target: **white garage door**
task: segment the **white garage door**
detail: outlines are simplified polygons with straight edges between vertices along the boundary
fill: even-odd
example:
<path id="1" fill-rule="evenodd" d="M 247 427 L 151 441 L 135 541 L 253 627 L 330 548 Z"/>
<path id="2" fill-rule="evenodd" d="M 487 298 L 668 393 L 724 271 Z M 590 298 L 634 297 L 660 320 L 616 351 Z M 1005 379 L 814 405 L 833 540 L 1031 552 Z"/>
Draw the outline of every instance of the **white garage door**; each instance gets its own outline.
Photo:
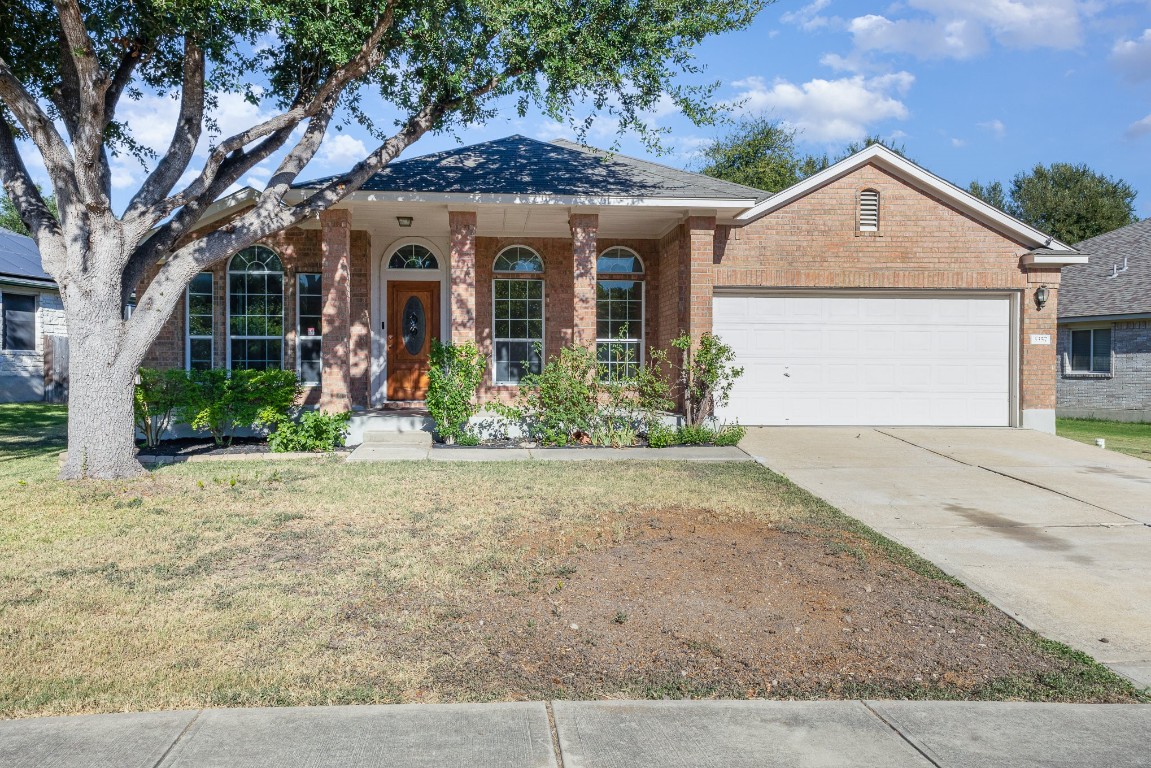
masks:
<path id="1" fill-rule="evenodd" d="M 747 425 L 903 425 L 1006 426 L 1010 424 L 1011 348 L 1011 300 L 1005 297 L 973 298 L 937 298 L 834 296 L 719 296 L 714 299 L 713 328 L 734 350 L 745 372 L 734 387 L 730 404 L 717 415 Z"/>

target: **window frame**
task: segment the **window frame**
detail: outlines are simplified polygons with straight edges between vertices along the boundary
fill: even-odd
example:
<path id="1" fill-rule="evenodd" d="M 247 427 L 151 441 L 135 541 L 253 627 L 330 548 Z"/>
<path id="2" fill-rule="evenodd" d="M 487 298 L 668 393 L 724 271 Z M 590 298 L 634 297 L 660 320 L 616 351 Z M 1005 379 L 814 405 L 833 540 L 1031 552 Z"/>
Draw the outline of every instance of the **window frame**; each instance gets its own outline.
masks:
<path id="1" fill-rule="evenodd" d="M 503 380 L 498 377 L 499 367 L 497 357 L 497 345 L 501 342 L 527 343 L 532 345 L 539 343 L 539 348 L 541 369 L 546 359 L 547 307 L 546 296 L 547 284 L 541 273 L 520 273 L 513 272 L 499 274 L 516 275 L 515 277 L 493 277 L 491 294 L 492 372 L 492 386 L 520 386 L 522 379 L 515 381 Z M 539 339 L 502 337 L 497 334 L 497 321 L 496 306 L 497 298 L 496 285 L 500 282 L 515 283 L 513 282 L 539 283 L 541 287 L 540 296 L 540 324 L 541 334 Z M 531 322 L 532 318 L 524 318 L 525 322 Z M 526 277 L 522 275 L 534 275 Z"/>
<path id="2" fill-rule="evenodd" d="M 298 378 L 303 386 L 322 386 L 322 378 L 323 360 L 322 356 L 323 348 L 323 281 L 322 272 L 302 272 L 295 272 L 296 279 L 295 284 L 296 356 L 296 373 Z M 321 305 L 320 325 L 319 327 L 320 333 L 314 336 L 303 336 L 302 331 L 300 305 L 300 299 L 302 295 L 301 286 L 301 278 L 314 275 L 319 278 Z M 319 340 L 321 353 L 320 362 L 321 370 L 320 379 L 316 381 L 308 381 L 304 379 L 302 363 L 302 346 L 304 339 Z"/>
<path id="3" fill-rule="evenodd" d="M 1103 326 L 1073 327 L 1068 329 L 1069 334 L 1068 339 L 1066 361 L 1066 372 L 1072 374 L 1088 374 L 1100 376 L 1112 375 L 1114 367 L 1114 328 L 1110 325 Z M 1088 359 L 1089 367 L 1085 369 L 1074 367 L 1075 355 L 1075 333 L 1089 333 Z M 1095 355 L 1096 333 L 1102 331 L 1108 331 L 1107 368 L 1103 370 L 1095 368 Z"/>
<path id="4" fill-rule="evenodd" d="M 647 324 L 646 291 L 647 279 L 646 264 L 638 252 L 626 246 L 613 245 L 605 249 L 597 256 L 596 269 L 596 283 L 597 291 L 595 320 L 597 328 L 595 343 L 597 363 L 599 359 L 599 344 L 617 344 L 621 342 L 634 343 L 638 345 L 638 353 L 635 363 L 637 367 L 643 367 L 646 361 L 646 338 Z M 638 282 L 640 286 L 640 312 L 639 333 L 626 339 L 612 338 L 601 338 L 597 332 L 600 320 L 598 290 L 599 282 L 611 282 Z M 629 253 L 639 264 L 641 271 L 619 272 L 600 272 L 599 261 L 613 251 L 617 250 Z M 609 373 L 614 365 L 609 361 L 608 365 Z"/>
<path id="5" fill-rule="evenodd" d="M 420 242 L 408 241 L 394 247 L 388 255 L 383 265 L 385 270 L 404 271 L 418 274 L 422 273 L 435 272 L 441 271 L 440 258 L 432 249 Z M 431 260 L 431 266 L 410 266 L 406 264 L 402 266 L 392 266 L 392 261 L 404 248 L 419 248 L 426 252 Z"/>
<path id="6" fill-rule="evenodd" d="M 285 338 L 286 334 L 284 293 L 286 289 L 286 280 L 289 274 L 284 265 L 282 257 L 273 249 L 265 245 L 257 244 L 241 250 L 230 257 L 225 271 L 226 287 L 226 311 L 225 322 L 226 358 L 225 362 L 227 371 L 234 370 L 232 349 L 234 340 L 269 340 L 278 339 L 280 343 L 279 369 L 283 371 L 286 352 Z M 261 336 L 241 335 L 237 336 L 232 333 L 232 274 L 279 274 L 281 278 L 281 332 L 280 336 L 268 335 Z M 246 251 L 254 248 L 260 248 L 272 253 L 280 265 L 280 272 L 267 271 L 251 273 L 247 272 L 233 272 L 232 265 L 235 259 Z"/>
<path id="7" fill-rule="evenodd" d="M 40 311 L 41 305 L 39 292 L 7 289 L 0 291 L 0 351 L 11 354 L 37 354 L 40 349 Z M 30 297 L 32 301 L 33 328 L 32 348 L 11 348 L 6 344 L 7 332 L 5 314 L 7 310 L 3 309 L 9 303 L 3 298 L 7 296 L 19 296 Z"/>
<path id="8" fill-rule="evenodd" d="M 528 246 L 517 244 L 512 244 L 501 249 L 493 259 L 492 274 L 523 275 L 543 275 L 545 271 L 545 266 L 542 256 L 534 249 Z M 509 251 L 516 249 L 525 250 L 532 254 L 538 262 L 541 267 L 537 270 L 526 271 L 516 270 L 508 270 L 500 269 L 498 265 L 501 258 Z"/>
<path id="9" fill-rule="evenodd" d="M 215 314 L 216 308 L 215 285 L 215 274 L 207 269 L 198 273 L 194 278 L 205 274 L 209 276 L 211 283 L 211 327 L 212 333 L 206 336 L 202 335 L 191 335 L 191 314 L 190 309 L 191 281 L 185 289 L 184 306 L 185 331 L 184 336 L 184 367 L 186 371 L 191 371 L 191 345 L 193 339 L 199 340 L 208 339 L 210 346 L 209 369 L 215 368 Z"/>

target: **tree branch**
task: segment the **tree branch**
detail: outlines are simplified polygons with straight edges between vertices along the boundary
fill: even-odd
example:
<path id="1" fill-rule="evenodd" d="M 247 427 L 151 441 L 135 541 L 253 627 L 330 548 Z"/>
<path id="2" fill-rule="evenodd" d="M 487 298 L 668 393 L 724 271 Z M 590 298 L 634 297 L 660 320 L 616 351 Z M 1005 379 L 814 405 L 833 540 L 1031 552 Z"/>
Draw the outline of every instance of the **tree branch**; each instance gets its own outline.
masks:
<path id="1" fill-rule="evenodd" d="M 0 183 L 25 224 L 29 229 L 41 252 L 43 264 L 50 274 L 57 275 L 64 268 L 65 243 L 59 223 L 53 216 L 31 178 L 16 145 L 15 137 L 5 120 L 0 119 Z"/>
<path id="2" fill-rule="evenodd" d="M 203 51 L 191 39 L 185 38 L 185 47 L 183 84 L 179 117 L 168 150 L 128 205 L 123 217 L 125 223 L 136 224 L 137 218 L 168 194 L 187 168 L 201 136 L 205 98 L 205 59 Z M 155 220 L 144 220 L 143 226 L 144 231 L 154 225 Z"/>

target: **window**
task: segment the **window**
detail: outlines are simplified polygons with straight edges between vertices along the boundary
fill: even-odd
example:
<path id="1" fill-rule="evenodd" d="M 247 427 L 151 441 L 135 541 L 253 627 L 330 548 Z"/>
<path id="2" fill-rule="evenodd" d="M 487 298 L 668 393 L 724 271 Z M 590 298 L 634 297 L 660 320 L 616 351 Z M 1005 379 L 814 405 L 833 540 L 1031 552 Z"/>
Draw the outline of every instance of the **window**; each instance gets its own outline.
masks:
<path id="1" fill-rule="evenodd" d="M 498 272 L 537 273 L 544 273 L 542 259 L 531 249 L 521 246 L 513 246 L 502 250 L 494 262 L 493 271 Z"/>
<path id="2" fill-rule="evenodd" d="M 597 261 L 597 275 L 619 275 L 615 278 L 597 280 L 596 299 L 597 341 L 597 359 L 605 368 L 609 378 L 628 378 L 635 375 L 643 359 L 644 301 L 643 263 L 636 253 L 621 247 L 613 247 L 604 252 Z"/>
<path id="3" fill-rule="evenodd" d="M 388 269 L 410 269 L 433 270 L 438 269 L 438 262 L 434 254 L 424 246 L 417 244 L 409 244 L 400 247 L 392 255 L 388 263 Z"/>
<path id="4" fill-rule="evenodd" d="M 2 303 L 3 349 L 10 351 L 36 351 L 36 299 L 34 295 L 10 293 L 3 293 L 0 297 Z"/>
<path id="5" fill-rule="evenodd" d="M 868 189 L 860 192 L 859 199 L 859 207 L 858 226 L 860 232 L 877 232 L 879 228 L 879 218 L 880 196 L 877 190 Z"/>
<path id="6" fill-rule="evenodd" d="M 1107 328 L 1071 330 L 1071 372 L 1111 373 L 1111 329 Z"/>
<path id="7" fill-rule="evenodd" d="M 213 275 L 209 272 L 201 272 L 194 277 L 188 287 L 186 298 L 186 341 L 185 356 L 187 370 L 210 370 L 214 364 L 214 336 L 213 332 L 214 308 Z"/>
<path id="8" fill-rule="evenodd" d="M 323 301 L 321 275 L 317 273 L 300 273 L 297 277 L 298 284 L 297 299 L 297 325 L 298 373 L 302 383 L 306 385 L 317 385 L 321 383 L 322 373 L 322 313 Z"/>
<path id="9" fill-rule="evenodd" d="M 228 270 L 229 306 L 230 368 L 235 369 L 265 369 L 282 367 L 283 349 L 283 267 L 275 253 L 264 246 L 252 246 L 233 256 Z"/>
<path id="10" fill-rule="evenodd" d="M 494 355 L 495 366 L 494 383 L 499 384 L 518 384 L 522 377 L 530 373 L 537 374 L 542 370 L 544 317 L 543 310 L 544 280 L 536 279 L 497 279 L 493 281 Z"/>

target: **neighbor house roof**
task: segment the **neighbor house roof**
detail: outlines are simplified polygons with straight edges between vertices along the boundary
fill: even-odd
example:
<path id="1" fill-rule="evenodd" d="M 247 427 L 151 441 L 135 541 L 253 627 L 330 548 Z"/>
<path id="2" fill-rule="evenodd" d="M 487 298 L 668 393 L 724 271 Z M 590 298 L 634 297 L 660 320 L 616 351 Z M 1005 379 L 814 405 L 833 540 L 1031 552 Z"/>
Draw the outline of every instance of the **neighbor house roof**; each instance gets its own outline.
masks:
<path id="1" fill-rule="evenodd" d="M 4 229 L 0 229 L 0 279 L 13 278 L 43 282 L 54 282 L 51 276 L 47 274 L 43 268 L 38 248 L 32 238 Z"/>
<path id="2" fill-rule="evenodd" d="M 361 187 L 361 192 L 386 192 L 580 198 L 610 197 L 656 199 L 739 200 L 753 203 L 769 196 L 765 191 L 639 159 L 611 153 L 567 141 L 544 142 L 519 135 L 504 138 L 390 163 Z M 295 184 L 298 189 L 317 188 L 336 176 Z"/>
<path id="3" fill-rule="evenodd" d="M 1151 219 L 1147 219 L 1078 243 L 1076 248 L 1092 255 L 1091 263 L 1063 268 L 1058 304 L 1059 318 L 1078 318 L 1151 314 Z"/>

